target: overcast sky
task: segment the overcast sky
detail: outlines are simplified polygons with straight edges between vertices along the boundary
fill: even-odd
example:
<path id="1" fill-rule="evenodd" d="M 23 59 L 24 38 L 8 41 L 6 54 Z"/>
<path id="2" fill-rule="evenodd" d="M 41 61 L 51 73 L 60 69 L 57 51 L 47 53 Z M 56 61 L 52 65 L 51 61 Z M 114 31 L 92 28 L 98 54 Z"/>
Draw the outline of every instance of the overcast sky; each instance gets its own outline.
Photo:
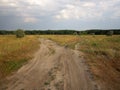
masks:
<path id="1" fill-rule="evenodd" d="M 9 29 L 14 30 L 19 28 L 26 29 L 74 29 L 78 30 L 89 29 L 101 29 L 120 28 L 120 0 L 0 0 L 0 29 Z"/>

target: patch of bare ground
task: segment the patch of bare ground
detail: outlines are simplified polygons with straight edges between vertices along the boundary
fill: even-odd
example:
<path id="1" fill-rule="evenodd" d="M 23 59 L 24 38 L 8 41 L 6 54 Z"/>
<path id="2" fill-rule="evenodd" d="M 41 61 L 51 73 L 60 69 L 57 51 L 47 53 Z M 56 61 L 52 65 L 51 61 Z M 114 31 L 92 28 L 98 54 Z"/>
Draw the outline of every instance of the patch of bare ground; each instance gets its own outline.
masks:
<path id="1" fill-rule="evenodd" d="M 90 66 L 90 71 L 93 73 L 95 81 L 97 81 L 100 86 L 102 86 L 102 88 L 100 89 L 105 90 L 119 90 L 120 88 L 120 84 L 119 86 L 120 82 L 120 74 L 119 69 L 117 71 L 116 68 L 119 68 L 117 65 L 118 63 L 120 66 L 119 62 L 117 63 L 116 64 L 117 60 L 108 59 L 106 58 L 105 60 L 105 57 L 98 57 L 96 61 L 96 57 L 94 60 L 94 58 L 91 60 L 88 59 L 87 61 L 89 68 Z M 116 66 L 114 66 L 115 64 Z"/>

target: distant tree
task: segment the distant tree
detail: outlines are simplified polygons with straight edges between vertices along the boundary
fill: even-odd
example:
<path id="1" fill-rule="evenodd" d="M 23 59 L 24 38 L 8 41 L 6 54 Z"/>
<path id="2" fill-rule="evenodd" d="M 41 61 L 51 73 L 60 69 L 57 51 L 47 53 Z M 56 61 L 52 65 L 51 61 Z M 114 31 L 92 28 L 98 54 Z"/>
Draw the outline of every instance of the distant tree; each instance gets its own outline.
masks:
<path id="1" fill-rule="evenodd" d="M 74 32 L 73 35 L 77 35 L 77 32 Z"/>
<path id="2" fill-rule="evenodd" d="M 81 34 L 80 30 L 78 34 L 81 35 Z"/>
<path id="3" fill-rule="evenodd" d="M 87 35 L 87 31 L 81 31 L 81 35 Z"/>
<path id="4" fill-rule="evenodd" d="M 8 33 L 4 30 L 1 30 L 0 33 L 0 35 L 4 35 Z"/>
<path id="5" fill-rule="evenodd" d="M 90 35 L 95 35 L 95 33 L 90 33 Z"/>
<path id="6" fill-rule="evenodd" d="M 25 36 L 24 30 L 20 29 L 16 30 L 16 36 L 17 38 L 21 38 Z"/>
<path id="7" fill-rule="evenodd" d="M 108 31 L 107 34 L 107 36 L 111 36 L 115 33 L 112 31 Z"/>

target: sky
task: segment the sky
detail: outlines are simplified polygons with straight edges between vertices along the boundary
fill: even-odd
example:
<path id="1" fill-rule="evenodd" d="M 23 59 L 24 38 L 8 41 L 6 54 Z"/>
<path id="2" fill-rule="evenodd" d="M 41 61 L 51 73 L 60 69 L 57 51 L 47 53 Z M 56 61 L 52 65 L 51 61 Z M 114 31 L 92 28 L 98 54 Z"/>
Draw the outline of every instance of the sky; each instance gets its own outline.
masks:
<path id="1" fill-rule="evenodd" d="M 94 29 L 120 29 L 120 0 L 0 0 L 0 30 L 4 29 L 7 30 L 15 30 L 19 28 L 20 29 L 24 29 L 45 30 L 52 29 L 56 30 L 65 29 L 79 30 Z"/>

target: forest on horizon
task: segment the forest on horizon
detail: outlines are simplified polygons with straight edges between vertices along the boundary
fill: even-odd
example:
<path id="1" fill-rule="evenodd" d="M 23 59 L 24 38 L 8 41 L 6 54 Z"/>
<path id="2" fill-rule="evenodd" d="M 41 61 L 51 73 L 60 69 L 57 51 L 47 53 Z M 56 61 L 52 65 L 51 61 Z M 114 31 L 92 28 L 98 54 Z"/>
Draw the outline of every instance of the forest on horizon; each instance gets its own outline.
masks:
<path id="1" fill-rule="evenodd" d="M 120 35 L 120 29 L 110 29 L 106 30 L 98 29 L 93 29 L 89 30 L 82 31 L 74 30 L 24 30 L 25 34 L 28 35 L 106 35 L 110 32 L 112 31 L 113 33 L 113 35 Z M 7 30 L 0 30 L 0 35 L 14 35 L 15 34 L 15 30 L 9 30 L 11 31 Z"/>

